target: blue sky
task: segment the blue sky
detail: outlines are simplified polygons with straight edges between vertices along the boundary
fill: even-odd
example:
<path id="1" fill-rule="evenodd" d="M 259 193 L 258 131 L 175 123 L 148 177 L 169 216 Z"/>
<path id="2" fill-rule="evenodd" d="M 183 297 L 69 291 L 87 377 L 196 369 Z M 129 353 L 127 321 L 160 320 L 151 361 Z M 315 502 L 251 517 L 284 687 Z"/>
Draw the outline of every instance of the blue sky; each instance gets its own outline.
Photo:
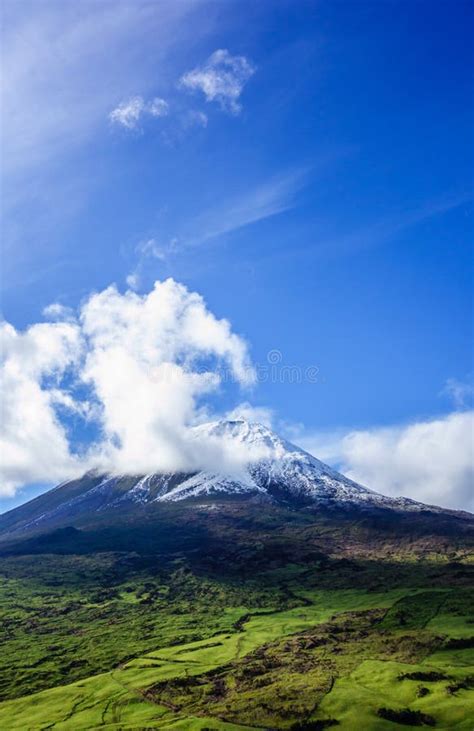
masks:
<path id="1" fill-rule="evenodd" d="M 234 332 L 246 339 L 253 364 L 267 364 L 268 351 L 279 350 L 283 365 L 318 368 L 317 381 L 258 383 L 242 396 L 235 387 L 221 388 L 207 398 L 213 409 L 224 413 L 243 400 L 272 411 L 274 424 L 363 479 L 369 474 L 387 490 L 399 489 L 338 445 L 351 434 L 389 438 L 388 451 L 416 424 L 440 424 L 459 415 L 466 433 L 473 367 L 472 354 L 472 3 L 421 2 L 183 2 L 177 3 L 7 3 L 4 14 L 5 110 L 3 114 L 3 317 L 19 331 L 42 320 L 42 309 L 54 302 L 77 310 L 89 295 L 115 282 L 122 293 L 130 286 L 144 296 L 156 281 L 170 277 L 203 296 L 211 313 L 230 322 Z M 413 487 L 413 495 L 442 501 L 448 481 L 459 480 L 459 492 L 448 500 L 458 508 L 466 495 L 466 455 L 462 454 L 462 476 L 449 472 L 433 496 Z M 203 75 L 216 68 L 230 70 L 235 88 L 212 96 L 202 85 Z M 136 99 L 142 104 L 137 120 L 112 113 Z M 89 431 L 65 414 L 71 441 Z M 5 510 L 31 493 L 21 488 L 1 502 Z M 400 489 L 409 490 L 412 474 L 400 466 Z M 218 49 L 226 50 L 227 67 L 209 60 Z M 155 99 L 164 100 L 158 115 L 150 111 Z"/>

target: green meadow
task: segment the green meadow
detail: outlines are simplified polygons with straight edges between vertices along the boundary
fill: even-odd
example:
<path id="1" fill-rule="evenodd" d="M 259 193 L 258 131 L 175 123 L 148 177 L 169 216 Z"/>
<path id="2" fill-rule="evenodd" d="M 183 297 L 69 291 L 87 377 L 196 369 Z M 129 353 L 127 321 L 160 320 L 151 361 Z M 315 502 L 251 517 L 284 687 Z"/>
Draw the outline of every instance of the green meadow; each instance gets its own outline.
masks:
<path id="1" fill-rule="evenodd" d="M 72 547 L 25 554 L 24 549 L 5 552 L 0 561 L 0 611 L 2 652 L 0 656 L 0 729 L 22 731 L 99 729 L 288 729 L 299 731 L 336 727 L 344 731 L 372 731 L 426 727 L 472 731 L 474 715 L 474 606 L 469 555 L 464 545 L 450 545 L 449 556 L 433 550 L 433 541 L 398 543 L 396 553 L 385 537 L 368 542 L 360 525 L 345 526 L 346 546 L 333 547 L 335 533 L 324 524 L 309 532 L 306 518 L 295 530 L 265 532 L 252 526 L 237 536 L 225 527 L 228 543 L 178 551 L 95 551 L 75 553 Z M 228 550 L 225 567 L 214 556 Z M 270 550 L 275 539 L 280 550 Z M 216 531 L 223 541 L 222 525 Z"/>

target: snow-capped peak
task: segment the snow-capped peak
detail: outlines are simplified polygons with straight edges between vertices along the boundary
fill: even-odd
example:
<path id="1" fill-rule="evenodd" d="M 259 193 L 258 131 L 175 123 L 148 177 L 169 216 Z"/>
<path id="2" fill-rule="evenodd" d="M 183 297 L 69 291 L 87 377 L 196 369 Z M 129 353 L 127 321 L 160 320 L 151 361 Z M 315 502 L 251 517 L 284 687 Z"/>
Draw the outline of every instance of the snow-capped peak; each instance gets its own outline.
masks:
<path id="1" fill-rule="evenodd" d="M 239 447 L 243 446 L 248 451 L 248 463 L 255 461 L 251 456 L 258 455 L 267 459 L 281 459 L 287 455 L 305 454 L 316 462 L 320 462 L 300 448 L 281 437 L 263 424 L 242 419 L 223 420 L 205 423 L 195 427 L 193 431 L 196 438 L 200 440 L 210 440 L 215 439 L 224 440 Z"/>
<path id="2" fill-rule="evenodd" d="M 217 467 L 191 472 L 153 473 L 144 475 L 88 473 L 81 480 L 63 484 L 44 496 L 46 503 L 43 508 L 43 496 L 34 501 L 35 508 L 28 521 L 23 523 L 23 528 L 36 528 L 45 525 L 59 524 L 62 520 L 128 506 L 175 502 L 186 500 L 219 502 L 224 499 L 262 500 L 294 507 L 337 507 L 365 509 L 381 508 L 400 511 L 441 510 L 423 505 L 407 498 L 391 498 L 383 496 L 354 482 L 261 424 L 237 419 L 200 424 L 192 429 L 193 437 L 202 448 L 220 455 L 226 453 L 226 457 Z M 227 455 L 234 455 L 235 459 L 227 459 Z M 220 447 L 213 451 L 213 445 Z"/>
<path id="3" fill-rule="evenodd" d="M 217 493 L 262 493 L 273 499 L 288 501 L 294 500 L 333 499 L 336 489 L 344 492 L 344 500 L 351 493 L 374 495 L 371 491 L 349 480 L 305 451 L 286 440 L 262 424 L 241 419 L 205 423 L 195 427 L 193 436 L 204 444 L 214 441 L 227 445 L 227 452 L 236 454 L 236 467 L 220 473 L 205 471 L 193 475 L 169 492 L 158 497 L 159 501 L 172 501 Z"/>

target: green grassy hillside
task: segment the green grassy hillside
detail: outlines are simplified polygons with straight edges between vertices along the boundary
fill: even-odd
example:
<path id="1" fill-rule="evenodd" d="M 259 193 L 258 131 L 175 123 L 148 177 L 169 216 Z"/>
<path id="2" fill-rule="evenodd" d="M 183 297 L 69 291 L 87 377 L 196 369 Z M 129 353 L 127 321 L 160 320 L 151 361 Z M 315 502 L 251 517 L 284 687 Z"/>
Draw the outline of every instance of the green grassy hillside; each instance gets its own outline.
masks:
<path id="1" fill-rule="evenodd" d="M 328 515 L 268 510 L 260 514 L 241 505 L 228 505 L 217 510 L 186 507 L 157 513 L 146 525 L 131 519 L 115 526 L 92 525 L 82 531 L 68 530 L 3 545 L 0 561 L 0 729 L 30 731 L 45 729 L 318 729 L 337 727 L 342 731 L 400 729 L 420 726 L 472 730 L 474 717 L 474 636 L 470 538 L 467 526 L 409 518 L 396 522 L 386 517 Z"/>

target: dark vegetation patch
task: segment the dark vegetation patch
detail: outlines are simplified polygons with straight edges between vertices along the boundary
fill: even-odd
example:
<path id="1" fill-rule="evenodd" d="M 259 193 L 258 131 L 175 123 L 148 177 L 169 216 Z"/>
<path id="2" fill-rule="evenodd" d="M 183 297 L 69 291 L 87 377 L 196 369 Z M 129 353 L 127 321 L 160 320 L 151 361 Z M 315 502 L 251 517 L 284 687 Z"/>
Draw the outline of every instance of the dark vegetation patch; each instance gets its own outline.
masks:
<path id="1" fill-rule="evenodd" d="M 460 649 L 470 649 L 474 648 L 474 635 L 469 637 L 459 638 L 451 638 L 447 640 L 444 645 L 444 648 L 457 650 Z"/>
<path id="2" fill-rule="evenodd" d="M 436 682 L 448 679 L 448 676 L 441 672 L 435 671 L 413 671 L 415 672 L 399 674 L 398 679 L 401 680 L 405 680 L 405 679 L 418 681 L 429 682 Z"/>
<path id="3" fill-rule="evenodd" d="M 417 691 L 417 697 L 421 698 L 424 697 L 430 693 L 430 691 L 427 687 L 421 686 L 420 686 Z"/>
<path id="4" fill-rule="evenodd" d="M 406 629 L 416 629 L 425 627 L 430 620 L 437 615 L 445 601 L 446 597 L 442 592 L 438 592 L 429 591 L 406 596 L 392 606 L 385 616 L 381 626 L 388 629 L 392 629 L 396 627 L 402 627 Z"/>
<path id="5" fill-rule="evenodd" d="M 474 675 L 470 675 L 462 679 L 453 683 L 449 684 L 446 689 L 450 695 L 454 695 L 460 690 L 469 690 L 474 688 Z"/>
<path id="6" fill-rule="evenodd" d="M 436 721 L 433 717 L 418 710 L 412 710 L 407 708 L 397 710 L 383 707 L 378 709 L 377 714 L 380 718 L 407 726 L 422 726 L 424 725 L 432 727 L 436 725 Z"/>

